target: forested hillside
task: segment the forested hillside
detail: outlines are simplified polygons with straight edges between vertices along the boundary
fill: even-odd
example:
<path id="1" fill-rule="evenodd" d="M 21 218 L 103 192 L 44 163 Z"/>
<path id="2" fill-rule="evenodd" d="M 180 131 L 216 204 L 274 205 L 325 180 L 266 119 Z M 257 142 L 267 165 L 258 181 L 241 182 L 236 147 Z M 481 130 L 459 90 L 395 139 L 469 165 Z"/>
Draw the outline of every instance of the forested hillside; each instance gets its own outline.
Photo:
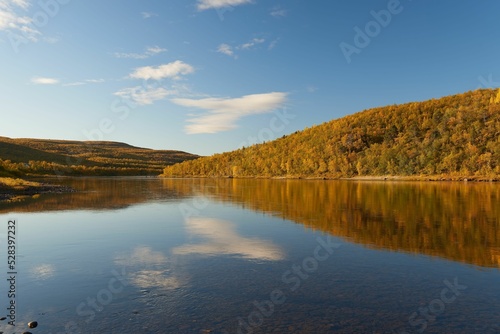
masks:
<path id="1" fill-rule="evenodd" d="M 0 176 L 22 176 L 27 174 L 46 175 L 158 175 L 162 170 L 164 166 L 199 157 L 198 156 L 179 151 L 161 150 L 154 150 L 135 147 L 124 143 L 114 142 L 90 142 L 36 139 L 15 139 L 0 137 Z"/>
<path id="2" fill-rule="evenodd" d="M 279 139 L 230 152 L 185 162 L 164 168 L 164 176 L 211 176 L 320 177 L 343 177 L 392 175 L 396 176 L 433 175 L 444 175 L 452 177 L 477 177 L 500 178 L 500 90 L 482 89 L 465 93 L 422 102 L 416 102 L 370 109 L 297 132 Z"/>

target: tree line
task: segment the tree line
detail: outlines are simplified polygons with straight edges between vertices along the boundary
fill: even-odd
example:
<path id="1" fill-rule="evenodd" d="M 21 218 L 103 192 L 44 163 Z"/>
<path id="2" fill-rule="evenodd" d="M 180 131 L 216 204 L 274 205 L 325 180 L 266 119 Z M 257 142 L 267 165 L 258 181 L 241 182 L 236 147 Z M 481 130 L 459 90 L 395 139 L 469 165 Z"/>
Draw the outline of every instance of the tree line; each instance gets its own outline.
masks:
<path id="1" fill-rule="evenodd" d="M 370 109 L 297 132 L 273 141 L 169 166 L 164 169 L 163 176 L 264 177 L 318 177 L 337 178 L 342 177 L 396 175 L 406 176 L 421 175 L 444 175 L 452 177 L 477 177 L 500 178 L 500 90 L 481 89 L 456 95 L 420 102 L 415 102 Z"/>

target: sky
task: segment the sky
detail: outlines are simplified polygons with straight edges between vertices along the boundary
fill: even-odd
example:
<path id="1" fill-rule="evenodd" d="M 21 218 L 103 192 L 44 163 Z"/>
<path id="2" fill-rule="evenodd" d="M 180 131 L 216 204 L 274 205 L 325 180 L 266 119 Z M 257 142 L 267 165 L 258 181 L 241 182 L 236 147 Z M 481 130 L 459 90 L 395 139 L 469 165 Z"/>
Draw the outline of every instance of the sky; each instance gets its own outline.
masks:
<path id="1" fill-rule="evenodd" d="M 476 89 L 500 86 L 499 1 L 487 0 L 291 0 L 285 1 L 241 0 L 0 0 L 0 136 L 15 138 L 37 138 L 118 141 L 141 147 L 180 150 L 201 155 L 211 155 L 269 140 L 373 107 L 431 99 Z"/>

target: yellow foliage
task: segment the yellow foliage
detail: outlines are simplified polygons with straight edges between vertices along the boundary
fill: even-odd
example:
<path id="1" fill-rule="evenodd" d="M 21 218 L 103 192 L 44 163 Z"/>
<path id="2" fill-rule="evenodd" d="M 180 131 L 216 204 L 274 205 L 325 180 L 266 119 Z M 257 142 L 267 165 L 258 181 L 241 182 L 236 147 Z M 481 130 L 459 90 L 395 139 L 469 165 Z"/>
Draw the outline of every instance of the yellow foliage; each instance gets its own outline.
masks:
<path id="1" fill-rule="evenodd" d="M 468 177 L 500 177 L 498 173 L 494 175 L 500 168 L 500 142 L 498 138 L 500 120 L 500 90 L 484 89 L 422 102 L 370 109 L 291 134 L 270 142 L 255 145 L 235 151 L 198 159 L 166 167 L 163 175 L 174 176 L 216 176 L 220 177 L 236 175 L 230 166 L 238 166 L 237 175 L 243 177 L 267 176 L 280 177 L 320 177 L 335 178 L 339 177 L 397 175 L 409 176 L 420 175 L 450 175 Z M 490 104 L 497 100 L 499 104 Z"/>

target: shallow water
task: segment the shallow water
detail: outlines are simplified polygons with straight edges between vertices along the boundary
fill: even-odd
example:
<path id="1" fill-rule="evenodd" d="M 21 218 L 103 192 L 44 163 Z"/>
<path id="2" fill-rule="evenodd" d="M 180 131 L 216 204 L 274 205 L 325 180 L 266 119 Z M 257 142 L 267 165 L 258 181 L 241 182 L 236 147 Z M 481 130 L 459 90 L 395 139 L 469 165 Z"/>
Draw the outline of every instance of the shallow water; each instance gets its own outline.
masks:
<path id="1" fill-rule="evenodd" d="M 83 178 L 60 180 L 80 191 L 72 194 L 49 195 L 19 203 L 0 204 L 1 248 L 6 249 L 7 220 L 16 220 L 16 327 L 7 326 L 7 320 L 0 321 L 0 332 L 21 333 L 28 330 L 26 323 L 35 319 L 39 324 L 31 333 L 419 333 L 500 333 L 500 185 L 493 184 L 254 180 L 180 180 L 145 178 Z M 7 254 L 0 252 L 0 274 L 7 279 Z M 8 307 L 8 286 L 1 285 L 1 310 Z"/>

